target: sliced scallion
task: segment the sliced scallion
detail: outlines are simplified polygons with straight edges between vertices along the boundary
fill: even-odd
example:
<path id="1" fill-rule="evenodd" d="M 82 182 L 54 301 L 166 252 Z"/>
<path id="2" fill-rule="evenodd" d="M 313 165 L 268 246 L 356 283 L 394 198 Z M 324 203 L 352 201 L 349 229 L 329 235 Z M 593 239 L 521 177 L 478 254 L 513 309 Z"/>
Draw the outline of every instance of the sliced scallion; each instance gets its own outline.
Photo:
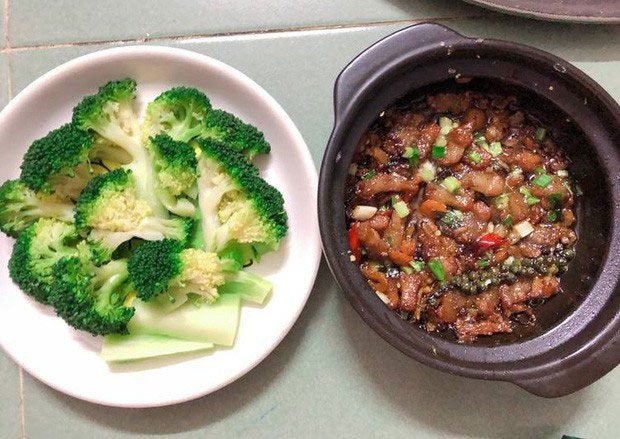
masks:
<path id="1" fill-rule="evenodd" d="M 436 175 L 436 169 L 434 165 L 429 161 L 425 161 L 420 167 L 418 171 L 418 173 L 421 179 L 427 182 L 433 181 L 435 179 Z"/>
<path id="2" fill-rule="evenodd" d="M 410 262 L 410 266 L 415 270 L 418 272 L 420 272 L 424 270 L 425 265 L 424 261 L 419 260 L 415 260 Z"/>
<path id="3" fill-rule="evenodd" d="M 376 175 L 376 171 L 374 169 L 365 173 L 362 178 L 366 180 L 370 180 L 371 179 Z"/>
<path id="4" fill-rule="evenodd" d="M 428 266 L 434 276 L 438 281 L 443 282 L 444 282 L 446 278 L 445 274 L 445 270 L 441 260 L 437 259 L 433 259 L 428 262 Z"/>
<path id="5" fill-rule="evenodd" d="M 540 174 L 531 182 L 534 184 L 542 188 L 546 188 L 552 181 L 552 177 L 547 174 Z"/>
<path id="6" fill-rule="evenodd" d="M 524 186 L 519 187 L 519 192 L 524 195 L 526 203 L 531 206 L 540 202 L 540 199 L 532 195 L 531 194 L 528 188 Z"/>
<path id="7" fill-rule="evenodd" d="M 493 199 L 493 202 L 495 206 L 499 209 L 503 210 L 503 209 L 507 208 L 508 204 L 508 195 L 506 194 L 501 194 Z"/>
<path id="8" fill-rule="evenodd" d="M 452 129 L 453 122 L 450 118 L 441 116 L 443 117 L 439 118 L 440 132 L 443 135 L 447 135 Z"/>
<path id="9" fill-rule="evenodd" d="M 406 147 L 404 152 L 402 156 L 403 158 L 407 158 L 412 166 L 417 166 L 419 163 L 420 153 L 419 148 L 415 147 Z"/>
<path id="10" fill-rule="evenodd" d="M 445 157 L 446 153 L 446 148 L 447 147 L 436 144 L 432 146 L 432 150 L 431 154 L 433 158 L 440 158 Z"/>
<path id="11" fill-rule="evenodd" d="M 442 185 L 450 192 L 454 194 L 458 191 L 461 185 L 460 181 L 453 176 L 448 176 L 443 180 Z"/>
<path id="12" fill-rule="evenodd" d="M 489 146 L 489 151 L 493 157 L 495 157 L 499 156 L 502 152 L 503 150 L 500 142 L 492 142 Z"/>
<path id="13" fill-rule="evenodd" d="M 400 218 L 404 218 L 409 215 L 410 211 L 407 205 L 404 201 L 398 199 L 398 197 L 393 196 L 391 202 L 392 200 L 392 206 Z"/>
<path id="14" fill-rule="evenodd" d="M 505 226 L 509 228 L 510 227 L 511 227 L 513 222 L 512 215 L 509 214 L 504 218 L 502 222 L 504 225 Z"/>
<path id="15" fill-rule="evenodd" d="M 447 144 L 447 138 L 443 135 L 439 135 L 436 139 L 434 143 L 435 145 L 442 146 L 446 146 Z"/>
<path id="16" fill-rule="evenodd" d="M 544 140 L 544 139 L 546 135 L 546 129 L 542 128 L 538 128 L 535 133 L 535 136 L 536 140 L 540 142 L 540 141 Z"/>
<path id="17" fill-rule="evenodd" d="M 468 157 L 474 164 L 477 164 L 481 162 L 482 160 L 480 154 L 474 151 L 475 152 L 471 152 Z"/>

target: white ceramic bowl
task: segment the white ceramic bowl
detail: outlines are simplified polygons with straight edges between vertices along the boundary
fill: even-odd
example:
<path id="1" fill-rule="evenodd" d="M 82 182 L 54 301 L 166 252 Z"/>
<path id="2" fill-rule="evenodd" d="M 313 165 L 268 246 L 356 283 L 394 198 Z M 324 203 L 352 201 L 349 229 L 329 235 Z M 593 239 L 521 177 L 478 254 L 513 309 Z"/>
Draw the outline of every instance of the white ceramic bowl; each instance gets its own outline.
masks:
<path id="1" fill-rule="evenodd" d="M 22 157 L 31 142 L 71 119 L 71 109 L 85 95 L 94 93 L 98 86 L 110 80 L 130 76 L 138 81 L 138 100 L 143 105 L 164 90 L 177 85 L 195 86 L 210 96 L 213 106 L 232 112 L 262 130 L 272 147 L 271 155 L 257 159 L 263 176 L 283 193 L 289 217 L 290 230 L 279 251 L 265 256 L 255 270 L 273 282 L 274 290 L 267 304 L 262 308 L 246 306 L 242 308 L 239 332 L 233 348 L 216 350 L 211 353 L 159 359 L 110 367 L 98 355 L 101 339 L 75 331 L 54 315 L 52 310 L 31 300 L 9 278 L 7 266 L 14 240 L 3 235 L 0 239 L 0 346 L 28 372 L 45 383 L 63 392 L 82 399 L 107 405 L 129 407 L 161 406 L 189 400 L 208 394 L 232 382 L 253 368 L 272 351 L 287 333 L 303 309 L 316 277 L 321 251 L 316 215 L 317 174 L 310 155 L 298 129 L 277 102 L 263 89 L 242 73 L 215 59 L 189 51 L 164 47 L 136 46 L 110 49 L 80 57 L 56 68 L 33 82 L 9 103 L 0 114 L 0 137 L 1 141 L 0 180 L 18 177 Z"/>

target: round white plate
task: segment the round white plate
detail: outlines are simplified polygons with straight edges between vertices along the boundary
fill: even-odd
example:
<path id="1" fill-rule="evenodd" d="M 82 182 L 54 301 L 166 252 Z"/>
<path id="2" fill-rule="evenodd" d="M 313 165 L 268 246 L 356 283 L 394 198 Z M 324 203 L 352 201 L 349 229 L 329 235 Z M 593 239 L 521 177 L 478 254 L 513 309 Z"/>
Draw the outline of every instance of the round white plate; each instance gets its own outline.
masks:
<path id="1" fill-rule="evenodd" d="M 279 251 L 268 255 L 256 267 L 256 272 L 267 277 L 274 285 L 273 293 L 264 308 L 243 306 L 237 338 L 232 348 L 177 358 L 165 358 L 111 367 L 98 356 L 101 340 L 70 328 L 48 308 L 33 301 L 15 286 L 8 275 L 7 264 L 14 241 L 3 235 L 0 239 L 0 344 L 13 359 L 32 375 L 58 390 L 81 399 L 112 406 L 135 407 L 161 406 L 190 400 L 210 393 L 232 382 L 253 368 L 273 350 L 288 332 L 304 307 L 316 277 L 321 253 L 316 211 L 317 174 L 310 155 L 297 128 L 277 102 L 262 88 L 242 73 L 219 61 L 190 51 L 163 47 L 140 47 L 112 48 L 83 56 L 60 66 L 37 79 L 12 100 L 0 114 L 0 181 L 17 177 L 22 157 L 31 142 L 71 119 L 71 109 L 85 95 L 94 93 L 98 86 L 110 80 L 130 76 L 138 81 L 138 101 L 143 105 L 168 88 L 179 85 L 195 86 L 210 96 L 213 106 L 232 112 L 262 130 L 272 147 L 271 155 L 257 159 L 263 177 L 283 193 L 289 217 L 290 230 Z"/>

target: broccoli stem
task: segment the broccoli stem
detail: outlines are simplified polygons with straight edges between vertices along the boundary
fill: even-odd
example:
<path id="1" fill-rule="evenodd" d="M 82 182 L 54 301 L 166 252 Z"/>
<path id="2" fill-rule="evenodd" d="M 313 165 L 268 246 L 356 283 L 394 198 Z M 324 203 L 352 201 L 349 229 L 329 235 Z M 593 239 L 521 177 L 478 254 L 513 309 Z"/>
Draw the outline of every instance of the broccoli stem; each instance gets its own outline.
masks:
<path id="1" fill-rule="evenodd" d="M 61 221 L 71 223 L 74 221 L 74 212 L 73 205 L 67 203 L 38 199 L 37 203 L 31 207 L 25 212 L 27 216 L 34 218 L 44 217 L 55 218 Z"/>

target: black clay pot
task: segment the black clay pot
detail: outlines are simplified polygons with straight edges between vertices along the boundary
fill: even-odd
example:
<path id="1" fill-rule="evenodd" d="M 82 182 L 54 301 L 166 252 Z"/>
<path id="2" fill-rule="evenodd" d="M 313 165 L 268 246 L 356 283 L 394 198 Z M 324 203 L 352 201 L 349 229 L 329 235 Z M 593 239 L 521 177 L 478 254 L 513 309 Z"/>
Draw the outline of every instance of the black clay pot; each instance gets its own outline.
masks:
<path id="1" fill-rule="evenodd" d="M 466 38 L 445 27 L 434 24 L 420 24 L 402 30 L 380 41 L 362 53 L 343 70 L 335 83 L 335 124 L 322 164 L 319 187 L 319 219 L 325 254 L 337 282 L 364 321 L 386 340 L 407 355 L 431 367 L 468 377 L 509 381 L 539 396 L 554 397 L 569 394 L 590 384 L 619 364 L 620 292 L 620 107 L 601 87 L 583 73 L 562 59 L 533 48 L 503 41 Z M 563 292 L 537 309 L 538 323 L 535 332 L 522 337 L 492 337 L 470 345 L 460 344 L 449 338 L 431 334 L 403 320 L 385 306 L 368 285 L 356 265 L 349 260 L 344 205 L 346 175 L 359 139 L 381 112 L 405 96 L 421 96 L 431 91 L 460 88 L 487 90 L 516 94 L 528 112 L 532 112 L 559 137 L 573 163 L 569 170 L 579 183 L 584 193 L 577 205 L 579 239 L 575 258 L 562 278 Z M 462 84 L 464 78 L 472 78 L 468 84 Z"/>

